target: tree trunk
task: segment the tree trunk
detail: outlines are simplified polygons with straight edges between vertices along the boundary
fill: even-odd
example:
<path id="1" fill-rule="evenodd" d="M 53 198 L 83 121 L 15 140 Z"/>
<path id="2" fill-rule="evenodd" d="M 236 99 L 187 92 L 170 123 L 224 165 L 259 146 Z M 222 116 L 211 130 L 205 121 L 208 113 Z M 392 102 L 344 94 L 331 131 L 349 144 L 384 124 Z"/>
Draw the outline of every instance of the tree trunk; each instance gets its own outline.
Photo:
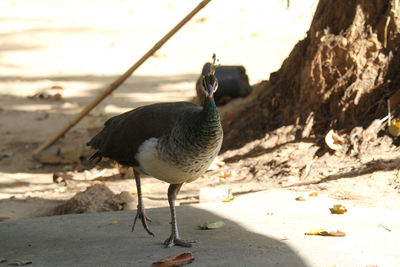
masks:
<path id="1" fill-rule="evenodd" d="M 283 125 L 296 124 L 301 125 L 312 124 L 312 134 L 323 134 L 330 129 L 350 129 L 358 125 L 366 126 L 375 119 L 384 117 L 387 112 L 387 99 L 400 89 L 400 57 L 399 53 L 400 41 L 400 16 L 398 0 L 320 0 L 306 38 L 297 43 L 288 57 L 277 72 L 271 73 L 269 80 L 257 85 L 262 88 L 254 91 L 253 101 L 243 107 L 233 116 L 226 116 L 224 120 L 225 136 L 224 150 L 238 147 L 251 140 L 263 137 L 265 133 Z M 310 131 L 302 132 L 303 137 L 309 136 Z"/>

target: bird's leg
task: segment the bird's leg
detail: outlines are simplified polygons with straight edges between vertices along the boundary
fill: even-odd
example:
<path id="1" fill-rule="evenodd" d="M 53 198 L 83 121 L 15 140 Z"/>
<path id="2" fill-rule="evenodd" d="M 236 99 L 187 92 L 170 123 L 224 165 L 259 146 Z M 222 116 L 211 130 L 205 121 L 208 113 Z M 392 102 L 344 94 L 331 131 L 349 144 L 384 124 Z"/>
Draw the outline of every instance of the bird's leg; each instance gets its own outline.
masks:
<path id="1" fill-rule="evenodd" d="M 171 184 L 168 189 L 168 199 L 170 208 L 171 216 L 171 220 L 172 229 L 171 236 L 167 239 L 166 239 L 164 243 L 166 247 L 171 247 L 175 245 L 180 246 L 187 247 L 191 247 L 194 241 L 188 241 L 182 240 L 179 238 L 179 234 L 177 224 L 175 206 L 175 201 L 178 194 L 182 185 L 183 184 Z"/>
<path id="2" fill-rule="evenodd" d="M 146 216 L 143 202 L 142 198 L 141 185 L 140 177 L 140 173 L 135 170 L 134 169 L 134 174 L 136 183 L 138 199 L 137 212 L 133 223 L 132 230 L 133 232 L 137 219 L 139 218 L 141 221 L 143 226 L 147 232 L 149 234 L 153 236 L 155 235 L 150 231 L 147 222 L 151 222 L 151 220 L 150 218 Z"/>

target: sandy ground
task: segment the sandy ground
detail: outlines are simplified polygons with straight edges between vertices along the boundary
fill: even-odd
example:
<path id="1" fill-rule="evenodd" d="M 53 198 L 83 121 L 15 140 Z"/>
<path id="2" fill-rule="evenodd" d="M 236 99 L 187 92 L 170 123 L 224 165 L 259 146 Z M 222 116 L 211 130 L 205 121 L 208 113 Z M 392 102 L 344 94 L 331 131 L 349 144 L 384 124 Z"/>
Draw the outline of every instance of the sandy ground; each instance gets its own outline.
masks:
<path id="1" fill-rule="evenodd" d="M 55 165 L 42 164 L 32 159 L 32 151 L 57 132 L 76 114 L 116 78 L 127 69 L 188 12 L 193 8 L 194 3 L 189 1 L 158 1 L 153 3 L 140 1 L 38 1 L 1 1 L 0 28 L 0 165 L 0 218 L 15 219 L 46 215 L 56 206 L 94 184 L 106 184 L 115 194 L 125 190 L 135 195 L 134 180 L 117 178 L 119 170 L 109 162 L 103 163 L 100 169 L 82 162 L 71 162 Z M 252 84 L 269 77 L 269 73 L 277 69 L 299 39 L 304 38 L 317 1 L 305 0 L 290 1 L 291 7 L 286 10 L 286 1 L 251 2 L 220 0 L 212 2 L 205 8 L 160 50 L 143 65 L 132 77 L 56 144 L 62 152 L 75 151 L 89 140 L 101 127 L 107 118 L 141 105 L 157 102 L 193 99 L 195 83 L 203 64 L 216 52 L 221 64 L 241 64 L 245 66 Z M 225 164 L 207 173 L 196 181 L 183 187 L 179 200 L 180 204 L 198 203 L 200 188 L 209 187 L 229 189 L 236 195 L 272 188 L 283 187 L 305 195 L 314 191 L 350 205 L 397 208 L 400 202 L 398 165 L 400 153 L 396 146 L 381 139 L 360 157 L 350 157 L 325 153 L 316 158 L 319 138 L 293 142 L 295 128 L 287 126 L 267 134 L 264 139 L 254 141 L 241 149 L 227 152 L 219 157 Z M 168 185 L 152 178 L 144 178 L 143 183 L 146 207 L 167 206 L 166 193 Z M 61 184 L 53 183 L 53 173 L 67 172 L 72 178 Z M 38 97 L 28 98 L 39 93 L 50 98 L 43 99 Z M 55 94 L 60 94 L 61 100 L 53 99 Z"/>
<path id="2" fill-rule="evenodd" d="M 74 175 L 82 181 L 68 183 L 72 188 L 65 190 L 52 182 L 52 173 L 75 169 L 75 164 L 54 165 L 43 165 L 31 159 L 32 151 L 62 128 L 76 114 L 116 78 L 128 68 L 196 5 L 191 1 L 158 1 L 153 3 L 138 1 L 87 1 L 73 2 L 61 1 L 1 1 L 0 6 L 1 11 L 0 72 L 0 149 L 4 156 L 0 160 L 0 199 L 7 199 L 0 208 L 1 216 L 13 218 L 28 217 L 43 213 L 43 204 L 51 200 L 67 199 L 90 184 L 91 173 L 78 173 Z M 206 7 L 138 70 L 132 77 L 56 144 L 64 152 L 86 143 L 101 126 L 107 118 L 138 106 L 155 102 L 187 100 L 195 96 L 194 86 L 203 64 L 216 52 L 221 64 L 241 64 L 246 67 L 251 84 L 267 78 L 270 72 L 276 70 L 296 42 L 306 34 L 315 6 L 315 1 L 291 1 L 290 9 L 286 9 L 286 1 L 272 1 L 268 3 L 233 1 L 213 1 Z M 115 192 L 135 189 L 131 180 L 123 180 L 121 185 L 110 186 Z M 28 98 L 42 92 L 50 96 L 61 94 L 61 100 L 35 98 Z M 165 194 L 165 185 L 149 178 L 155 184 Z M 35 206 L 38 201 L 39 210 L 32 208 L 30 204 Z"/>

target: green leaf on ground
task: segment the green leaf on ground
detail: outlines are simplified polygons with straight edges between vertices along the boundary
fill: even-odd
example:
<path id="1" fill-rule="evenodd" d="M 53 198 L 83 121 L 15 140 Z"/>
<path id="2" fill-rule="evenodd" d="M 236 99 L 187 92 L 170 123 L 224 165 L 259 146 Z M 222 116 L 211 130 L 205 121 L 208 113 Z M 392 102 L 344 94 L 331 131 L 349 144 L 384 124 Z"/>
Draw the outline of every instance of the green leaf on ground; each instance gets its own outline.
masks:
<path id="1" fill-rule="evenodd" d="M 15 264 L 12 264 L 16 266 L 21 266 L 31 264 L 34 262 L 27 260 L 29 261 L 25 260 L 21 260 L 17 259 L 16 261 L 15 259 Z"/>
<path id="2" fill-rule="evenodd" d="M 222 227 L 226 224 L 223 221 L 219 220 L 220 221 L 216 221 L 211 223 L 204 223 L 198 227 L 202 230 L 208 230 L 217 229 Z"/>

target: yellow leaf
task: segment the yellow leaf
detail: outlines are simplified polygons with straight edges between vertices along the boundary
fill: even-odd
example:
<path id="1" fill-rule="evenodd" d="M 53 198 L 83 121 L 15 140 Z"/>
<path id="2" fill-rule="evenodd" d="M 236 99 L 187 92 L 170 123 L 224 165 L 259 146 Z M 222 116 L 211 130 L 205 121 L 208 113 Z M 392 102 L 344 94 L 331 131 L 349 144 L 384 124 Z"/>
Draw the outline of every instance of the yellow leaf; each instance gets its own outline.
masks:
<path id="1" fill-rule="evenodd" d="M 391 124 L 389 126 L 389 133 L 393 136 L 399 136 L 400 134 L 400 121 L 397 119 L 393 119 L 392 121 L 391 119 Z"/>
<path id="2" fill-rule="evenodd" d="M 323 233 L 327 233 L 326 229 L 315 229 L 311 230 L 304 234 L 307 235 L 321 235 Z"/>
<path id="3" fill-rule="evenodd" d="M 221 200 L 223 202 L 230 202 L 234 200 L 235 198 L 236 197 L 233 197 L 229 198 Z"/>
<path id="4" fill-rule="evenodd" d="M 118 224 L 120 220 L 115 220 L 111 223 L 114 224 Z"/>

